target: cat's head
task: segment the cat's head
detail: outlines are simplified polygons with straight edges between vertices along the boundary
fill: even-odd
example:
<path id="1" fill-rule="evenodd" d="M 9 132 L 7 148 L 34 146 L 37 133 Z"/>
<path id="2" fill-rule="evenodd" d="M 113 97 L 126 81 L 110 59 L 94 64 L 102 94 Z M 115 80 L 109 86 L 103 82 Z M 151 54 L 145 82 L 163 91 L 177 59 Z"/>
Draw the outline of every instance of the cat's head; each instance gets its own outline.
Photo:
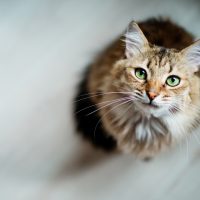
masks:
<path id="1" fill-rule="evenodd" d="M 191 104 L 195 104 L 195 96 L 198 96 L 199 92 L 198 79 L 196 75 L 200 68 L 200 40 L 190 46 L 180 51 L 173 49 L 168 49 L 150 44 L 139 27 L 135 22 L 131 22 L 128 27 L 125 36 L 125 46 L 126 44 L 125 53 L 126 59 L 120 60 L 116 63 L 112 71 L 115 80 L 113 83 L 119 91 L 127 92 L 127 96 L 133 99 L 138 107 L 157 116 L 168 115 L 183 111 L 187 106 L 187 110 Z"/>

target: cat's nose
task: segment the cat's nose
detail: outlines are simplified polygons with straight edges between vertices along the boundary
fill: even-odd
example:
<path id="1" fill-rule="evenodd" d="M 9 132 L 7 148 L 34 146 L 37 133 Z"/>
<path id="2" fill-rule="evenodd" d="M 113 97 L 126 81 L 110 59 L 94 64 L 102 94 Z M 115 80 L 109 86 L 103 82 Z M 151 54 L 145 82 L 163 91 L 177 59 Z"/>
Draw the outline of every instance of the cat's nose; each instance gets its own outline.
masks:
<path id="1" fill-rule="evenodd" d="M 157 95 L 157 93 L 155 92 L 147 92 L 147 94 L 150 100 L 151 100 L 152 102 L 153 98 L 154 100 Z"/>

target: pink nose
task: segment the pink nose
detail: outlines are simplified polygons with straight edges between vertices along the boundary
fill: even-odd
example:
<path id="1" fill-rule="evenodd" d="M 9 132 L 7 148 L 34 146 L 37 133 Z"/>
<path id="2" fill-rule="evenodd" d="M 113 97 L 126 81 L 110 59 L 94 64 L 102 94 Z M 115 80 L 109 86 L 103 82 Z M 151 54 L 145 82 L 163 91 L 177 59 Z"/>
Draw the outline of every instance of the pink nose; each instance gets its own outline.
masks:
<path id="1" fill-rule="evenodd" d="M 150 100 L 156 99 L 155 98 L 157 95 L 157 93 L 153 92 L 147 92 L 147 94 Z"/>

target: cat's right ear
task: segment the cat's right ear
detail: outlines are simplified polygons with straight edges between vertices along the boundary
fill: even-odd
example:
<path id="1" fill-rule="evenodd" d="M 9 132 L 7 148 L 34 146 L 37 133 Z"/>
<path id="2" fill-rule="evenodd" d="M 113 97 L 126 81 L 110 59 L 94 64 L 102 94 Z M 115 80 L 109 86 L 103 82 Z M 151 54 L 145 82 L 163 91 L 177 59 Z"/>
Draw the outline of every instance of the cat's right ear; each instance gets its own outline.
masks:
<path id="1" fill-rule="evenodd" d="M 184 49 L 180 52 L 182 56 L 186 59 L 188 65 L 193 72 L 195 72 L 200 71 L 200 40 L 197 40 L 197 41 L 193 43 L 193 44 L 188 47 Z"/>
<path id="2" fill-rule="evenodd" d="M 127 58 L 133 57 L 137 55 L 142 52 L 145 48 L 149 47 L 149 45 L 148 41 L 144 35 L 142 31 L 137 24 L 133 20 L 129 25 L 126 31 L 125 35 L 125 39 L 126 47 L 125 54 Z"/>

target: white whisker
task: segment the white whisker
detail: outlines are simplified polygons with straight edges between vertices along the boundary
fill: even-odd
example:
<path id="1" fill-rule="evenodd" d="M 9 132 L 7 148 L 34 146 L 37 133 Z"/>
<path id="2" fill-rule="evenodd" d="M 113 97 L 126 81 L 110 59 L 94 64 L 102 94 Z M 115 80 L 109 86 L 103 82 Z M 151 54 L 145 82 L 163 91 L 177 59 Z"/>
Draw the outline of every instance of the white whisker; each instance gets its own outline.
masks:
<path id="1" fill-rule="evenodd" d="M 97 109 L 93 111 L 86 115 L 88 116 L 102 109 L 103 108 L 107 107 L 115 103 L 117 103 L 124 100 L 131 100 L 132 102 L 132 99 L 125 97 L 123 98 L 117 99 L 116 101 L 112 102 Z"/>
<path id="2" fill-rule="evenodd" d="M 120 106 L 125 104 L 133 100 L 128 100 L 125 102 L 123 102 L 115 106 L 104 114 L 99 120 L 96 125 L 94 131 L 94 139 L 95 137 L 96 130 L 103 117 L 105 117 L 108 113 L 109 115 L 109 112 L 113 111 L 115 109 Z"/>
<path id="3" fill-rule="evenodd" d="M 105 92 L 107 93 L 102 93 L 96 94 L 96 93 L 93 95 L 88 95 L 88 97 L 83 98 L 73 101 L 76 102 L 77 102 L 87 99 L 94 97 L 107 95 L 118 94 L 122 94 L 127 95 L 127 94 L 131 95 L 133 93 L 131 92 Z M 80 96 L 82 96 L 81 94 Z"/>
<path id="4" fill-rule="evenodd" d="M 84 108 L 74 113 L 76 114 L 80 113 L 80 112 L 90 108 L 93 107 L 98 106 L 96 105 L 101 105 L 109 102 L 113 102 L 120 99 L 121 98 L 117 99 L 111 100 L 101 102 L 90 106 Z"/>

